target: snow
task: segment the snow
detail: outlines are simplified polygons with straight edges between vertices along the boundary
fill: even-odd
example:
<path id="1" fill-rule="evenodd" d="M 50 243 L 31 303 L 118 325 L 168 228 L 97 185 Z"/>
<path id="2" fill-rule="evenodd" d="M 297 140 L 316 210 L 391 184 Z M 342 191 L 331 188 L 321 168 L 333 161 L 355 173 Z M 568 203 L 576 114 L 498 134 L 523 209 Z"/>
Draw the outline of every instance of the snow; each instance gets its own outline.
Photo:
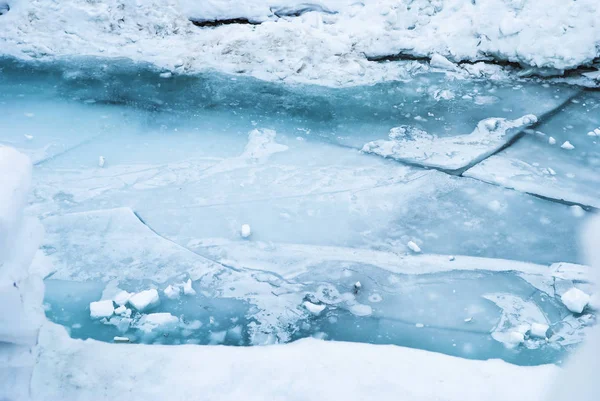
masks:
<path id="1" fill-rule="evenodd" d="M 561 299 L 563 303 L 571 312 L 581 314 L 590 301 L 590 296 L 584 292 L 577 288 L 573 287 L 562 295 Z"/>
<path id="2" fill-rule="evenodd" d="M 539 399 L 547 383 L 560 369 L 552 365 L 533 367 L 520 367 L 500 361 L 475 361 L 401 347 L 325 341 L 306 339 L 289 344 L 263 347 L 217 347 L 188 345 L 172 346 L 127 344 L 126 348 L 91 340 L 83 341 L 70 339 L 61 327 L 47 324 L 40 338 L 39 359 L 31 384 L 33 400 L 50 399 L 76 399 L 115 400 L 127 392 L 129 400 L 190 399 L 202 393 L 205 399 L 234 400 L 241 396 L 250 400 L 278 399 L 288 394 L 298 394 L 305 400 L 330 399 L 358 399 L 396 400 L 405 393 L 412 401 L 431 401 L 439 399 L 440 393 L 448 401 L 504 401 L 508 399 Z M 469 377 L 469 391 L 464 391 L 464 377 Z M 267 375 L 276 375 L 277 380 L 263 380 Z M 315 354 L 319 356 L 319 363 L 314 363 Z M 393 379 L 383 380 L 387 377 L 393 372 Z M 243 377 L 234 373 L 244 371 Z"/>
<path id="3" fill-rule="evenodd" d="M 113 315 L 115 311 L 112 300 L 103 300 L 105 301 L 90 302 L 90 317 L 94 319 L 107 318 Z"/>
<path id="4" fill-rule="evenodd" d="M 537 122 L 537 118 L 533 115 L 526 115 L 513 121 L 502 118 L 491 118 L 480 121 L 472 133 L 450 137 L 439 137 L 411 126 L 402 126 L 391 129 L 389 136 L 390 140 L 380 140 L 369 142 L 363 146 L 362 151 L 411 163 L 448 170 L 455 170 L 466 167 L 475 162 L 479 161 L 498 150 L 516 136 L 521 129 Z"/>
<path id="5" fill-rule="evenodd" d="M 138 311 L 142 312 L 157 306 L 160 302 L 158 291 L 155 289 L 150 289 L 135 294 L 130 297 L 127 303 Z"/>
<path id="6" fill-rule="evenodd" d="M 323 305 L 318 305 L 308 301 L 304 301 L 306 302 L 303 302 L 304 307 L 312 314 L 315 315 L 319 315 L 326 307 L 326 305 L 322 304 Z"/>
<path id="7" fill-rule="evenodd" d="M 419 57 L 445 57 L 454 62 L 488 60 L 509 61 L 557 73 L 591 63 L 598 55 L 597 44 L 600 40 L 597 25 L 599 11 L 595 0 L 565 1 L 529 1 L 495 0 L 476 3 L 452 0 L 402 2 L 367 0 L 362 2 L 325 0 L 314 2 L 257 0 L 235 1 L 178 1 L 174 0 L 135 2 L 131 0 L 121 3 L 117 0 L 98 2 L 71 0 L 57 4 L 51 1 L 11 1 L 11 10 L 0 18 L 0 48 L 3 54 L 25 59 L 44 60 L 83 55 L 98 57 L 125 57 L 155 64 L 158 68 L 179 73 L 213 70 L 250 75 L 271 81 L 308 82 L 334 85 L 378 82 L 403 76 L 418 63 L 379 63 L 367 58 L 400 54 Z M 197 20 L 244 18 L 261 25 L 234 24 L 211 28 L 197 28 L 190 23 L 189 18 Z M 274 14 L 312 9 L 300 17 L 278 17 Z"/>

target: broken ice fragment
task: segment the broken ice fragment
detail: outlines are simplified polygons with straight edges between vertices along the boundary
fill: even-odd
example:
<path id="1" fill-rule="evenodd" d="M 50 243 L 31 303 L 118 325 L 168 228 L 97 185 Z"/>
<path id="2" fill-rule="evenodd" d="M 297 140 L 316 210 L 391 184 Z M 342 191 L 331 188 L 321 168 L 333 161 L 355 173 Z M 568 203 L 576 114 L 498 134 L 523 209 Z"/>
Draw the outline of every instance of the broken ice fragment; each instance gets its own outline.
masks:
<path id="1" fill-rule="evenodd" d="M 399 126 L 391 129 L 389 135 L 389 140 L 379 140 L 368 142 L 363 147 L 361 151 L 425 166 L 455 170 L 463 168 L 492 154 L 503 146 L 508 143 L 519 134 L 520 129 L 537 122 L 537 117 L 533 115 L 526 115 L 513 121 L 502 118 L 490 118 L 480 121 L 475 129 L 470 134 L 445 137 L 438 136 L 408 125 Z"/>
<path id="2" fill-rule="evenodd" d="M 473 318 L 471 317 L 467 318 L 465 318 L 464 321 L 466 323 L 472 322 Z"/>
<path id="3" fill-rule="evenodd" d="M 104 318 L 112 316 L 114 312 L 114 309 L 112 300 L 102 300 L 104 301 L 90 302 L 90 317 L 96 319 Z"/>
<path id="4" fill-rule="evenodd" d="M 561 300 L 563 303 L 571 312 L 579 314 L 583 312 L 584 309 L 588 304 L 590 300 L 590 296 L 577 288 L 573 287 L 561 296 Z"/>
<path id="5" fill-rule="evenodd" d="M 126 343 L 130 342 L 130 339 L 128 337 L 124 337 L 116 336 L 113 339 L 113 341 L 116 343 Z"/>
<path id="6" fill-rule="evenodd" d="M 412 251 L 416 253 L 420 253 L 421 251 L 420 247 L 414 242 L 413 241 L 409 241 L 407 244 L 407 245 Z"/>
<path id="7" fill-rule="evenodd" d="M 196 291 L 193 288 L 191 279 L 188 279 L 183 285 L 183 293 L 186 295 L 196 295 Z"/>
<path id="8" fill-rule="evenodd" d="M 425 325 L 421 323 L 417 323 L 416 322 L 415 327 L 419 328 L 423 328 L 424 326 Z"/>
<path id="9" fill-rule="evenodd" d="M 168 332 L 173 330 L 177 327 L 179 323 L 179 319 L 169 313 L 154 313 L 143 316 L 138 323 L 137 327 L 141 330 L 147 333 L 155 331 L 164 332 Z"/>
<path id="10" fill-rule="evenodd" d="M 129 304 L 138 311 L 142 312 L 151 308 L 158 305 L 160 302 L 158 291 L 155 289 L 146 290 L 135 294 L 128 300 Z"/>
<path id="11" fill-rule="evenodd" d="M 437 68 L 450 71 L 454 71 L 459 69 L 458 66 L 450 61 L 445 57 L 437 53 L 432 55 L 430 62 L 430 66 L 434 68 Z"/>
<path id="12" fill-rule="evenodd" d="M 241 228 L 241 236 L 244 238 L 249 238 L 251 234 L 251 229 L 250 225 L 247 224 L 243 224 Z"/>
<path id="13" fill-rule="evenodd" d="M 103 156 L 99 156 L 98 166 L 102 168 L 103 166 L 104 168 L 105 162 L 105 158 Z"/>
<path id="14" fill-rule="evenodd" d="M 172 77 L 172 73 L 170 72 L 164 72 L 159 74 L 159 77 L 164 79 L 168 79 Z"/>
<path id="15" fill-rule="evenodd" d="M 33 138 L 33 136 L 28 134 L 24 134 L 24 137 L 28 140 L 32 140 Z"/>
<path id="16" fill-rule="evenodd" d="M 130 298 L 131 298 L 132 294 L 126 291 L 120 291 L 120 292 L 116 294 L 113 298 L 113 300 L 117 305 L 121 306 L 126 304 Z"/>
<path id="17" fill-rule="evenodd" d="M 130 317 L 131 315 L 131 309 L 127 308 L 123 305 L 115 309 L 115 314 L 126 317 Z"/>
<path id="18" fill-rule="evenodd" d="M 454 261 L 455 260 L 455 256 L 452 256 L 452 255 L 448 257 L 449 261 Z"/>
<path id="19" fill-rule="evenodd" d="M 569 141 L 565 141 L 561 146 L 562 149 L 571 150 L 575 148 Z"/>
<path id="20" fill-rule="evenodd" d="M 179 298 L 181 290 L 177 287 L 171 286 L 173 285 L 168 285 L 163 291 L 163 292 L 167 298 L 171 299 L 175 299 Z"/>
<path id="21" fill-rule="evenodd" d="M 549 137 L 548 142 L 551 145 L 555 145 L 556 143 L 556 142 L 555 138 L 551 137 Z"/>
<path id="22" fill-rule="evenodd" d="M 303 302 L 303 305 L 308 311 L 314 315 L 318 315 L 327 307 L 324 304 L 318 305 L 308 301 L 304 301 L 306 302 Z"/>
<path id="23" fill-rule="evenodd" d="M 546 338 L 547 333 L 549 328 L 549 326 L 545 324 L 535 323 L 533 323 L 530 328 L 530 332 L 529 332 L 531 337 L 540 338 Z"/>

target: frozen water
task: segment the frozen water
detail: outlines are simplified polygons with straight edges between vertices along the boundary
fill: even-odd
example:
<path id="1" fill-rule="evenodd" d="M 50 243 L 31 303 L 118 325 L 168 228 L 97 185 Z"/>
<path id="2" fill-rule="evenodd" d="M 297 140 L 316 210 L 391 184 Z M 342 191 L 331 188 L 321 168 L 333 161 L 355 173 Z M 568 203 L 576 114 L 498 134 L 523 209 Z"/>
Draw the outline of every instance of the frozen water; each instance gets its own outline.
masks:
<path id="1" fill-rule="evenodd" d="M 468 170 L 465 175 L 519 190 L 554 199 L 600 208 L 600 137 L 595 135 L 595 131 L 600 125 L 600 94 L 596 92 L 586 92 L 567 105 L 564 110 L 536 128 L 536 132 L 526 136 L 510 147 Z M 564 143 L 569 143 L 574 149 L 565 149 Z"/>
<path id="2" fill-rule="evenodd" d="M 19 99 L 2 122 L 7 139 L 25 151 L 50 145 L 34 168 L 34 184 L 28 212 L 40 216 L 46 232 L 41 250 L 53 268 L 47 281 L 47 317 L 67 327 L 72 337 L 114 342 L 119 336 L 132 343 L 253 345 L 288 342 L 305 337 L 404 345 L 474 359 L 500 358 L 523 365 L 559 361 L 596 317 L 591 309 L 574 318 L 559 299 L 566 290 L 589 286 L 586 269 L 577 265 L 553 265 L 560 261 L 580 263 L 575 240 L 582 210 L 444 171 L 462 169 L 508 143 L 514 133 L 490 140 L 489 131 L 532 112 L 543 119 L 576 92 L 571 87 L 442 80 L 443 74 L 424 74 L 409 83 L 388 83 L 366 88 L 331 89 L 310 87 L 288 87 L 215 75 L 162 78 L 154 71 L 123 65 L 119 69 L 56 65 L 30 71 L 7 61 L 1 84 L 6 101 Z M 412 160 L 409 164 L 360 152 L 365 143 L 386 138 L 391 128 L 407 125 L 435 135 L 431 145 L 453 146 L 482 121 L 486 135 L 474 139 L 481 151 L 452 166 L 442 159 L 438 171 L 424 168 L 426 161 Z M 115 313 L 91 320 L 90 302 L 120 305 Z M 53 125 L 52 118 L 67 120 L 70 113 L 78 113 L 67 128 Z M 31 120 L 39 123 L 29 139 L 19 134 Z M 536 325 L 549 325 L 548 342 L 542 340 Z M 29 89 L 25 97 L 18 96 L 23 86 Z"/>

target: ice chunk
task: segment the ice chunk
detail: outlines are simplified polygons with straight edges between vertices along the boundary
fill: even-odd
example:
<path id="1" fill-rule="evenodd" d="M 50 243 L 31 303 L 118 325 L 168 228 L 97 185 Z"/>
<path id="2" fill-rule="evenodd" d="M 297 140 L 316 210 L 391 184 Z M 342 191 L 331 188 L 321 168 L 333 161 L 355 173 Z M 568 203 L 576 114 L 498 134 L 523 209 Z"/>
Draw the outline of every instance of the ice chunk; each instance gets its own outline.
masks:
<path id="1" fill-rule="evenodd" d="M 114 342 L 117 343 L 129 343 L 130 341 L 131 340 L 127 337 L 115 336 L 113 339 Z"/>
<path id="2" fill-rule="evenodd" d="M 192 285 L 192 281 L 193 280 L 189 279 L 183 284 L 183 293 L 186 295 L 196 295 L 196 291 L 193 289 Z"/>
<path id="3" fill-rule="evenodd" d="M 314 315 L 318 315 L 327 307 L 324 304 L 318 305 L 308 301 L 305 301 L 303 304 L 306 309 L 311 313 Z"/>
<path id="4" fill-rule="evenodd" d="M 138 311 L 142 312 L 152 308 L 160 304 L 160 300 L 158 292 L 156 289 L 150 289 L 135 294 L 130 297 L 128 301 L 129 304 Z"/>
<path id="5" fill-rule="evenodd" d="M 458 66 L 450 61 L 445 57 L 441 55 L 436 53 L 437 54 L 433 54 L 430 61 L 430 65 L 435 68 L 438 68 L 451 71 L 459 70 Z"/>
<path id="6" fill-rule="evenodd" d="M 120 290 L 113 298 L 113 300 L 117 305 L 122 306 L 126 304 L 133 294 L 123 290 Z"/>
<path id="7" fill-rule="evenodd" d="M 563 303 L 571 312 L 579 314 L 583 312 L 584 308 L 587 306 L 590 301 L 590 296 L 576 287 L 573 287 L 562 295 L 561 299 Z"/>
<path id="8" fill-rule="evenodd" d="M 409 241 L 407 244 L 407 245 L 412 251 L 416 253 L 420 253 L 421 251 L 420 247 L 414 242 L 413 241 Z"/>
<path id="9" fill-rule="evenodd" d="M 509 348 L 513 348 L 523 343 L 525 339 L 524 334 L 518 331 L 509 331 L 507 332 L 493 332 L 492 337 L 497 341 L 502 343 Z"/>
<path id="10" fill-rule="evenodd" d="M 249 238 L 251 234 L 251 229 L 250 225 L 247 224 L 243 224 L 241 228 L 241 236 L 244 238 Z"/>
<path id="11" fill-rule="evenodd" d="M 530 336 L 538 338 L 546 338 L 549 327 L 547 324 L 536 323 L 532 323 L 531 325 L 530 332 Z"/>
<path id="12" fill-rule="evenodd" d="M 166 297 L 170 299 L 175 299 L 179 298 L 181 292 L 180 288 L 170 285 L 168 285 L 163 291 Z"/>
<path id="13" fill-rule="evenodd" d="M 105 164 L 105 160 L 104 156 L 99 156 L 98 162 L 98 166 L 102 168 Z"/>
<path id="14" fill-rule="evenodd" d="M 172 77 L 172 73 L 170 72 L 164 72 L 159 74 L 159 77 L 164 79 L 168 79 Z"/>
<path id="15" fill-rule="evenodd" d="M 177 328 L 179 323 L 179 319 L 169 313 L 153 313 L 146 315 L 142 316 L 136 326 L 138 328 L 143 331 L 147 333 L 154 332 L 168 332 L 173 330 Z"/>
<path id="16" fill-rule="evenodd" d="M 555 138 L 551 137 L 549 137 L 548 142 L 551 146 L 552 145 L 556 144 L 556 142 Z"/>
<path id="17" fill-rule="evenodd" d="M 449 137 L 439 137 L 410 126 L 402 126 L 394 128 L 390 131 L 390 140 L 377 140 L 364 145 L 362 151 L 407 162 L 449 170 L 458 170 L 482 159 L 498 150 L 516 136 L 523 128 L 538 121 L 535 115 L 526 115 L 518 119 L 512 120 L 501 118 L 490 118 L 480 121 L 472 134 Z"/>
<path id="18" fill-rule="evenodd" d="M 112 316 L 114 312 L 113 300 L 102 300 L 104 301 L 90 302 L 90 316 L 95 319 L 106 318 Z"/>
<path id="19" fill-rule="evenodd" d="M 132 312 L 131 309 L 127 308 L 123 305 L 115 309 L 115 314 L 128 318 L 130 317 Z"/>
<path id="20" fill-rule="evenodd" d="M 575 148 L 569 141 L 565 141 L 561 146 L 562 149 L 571 150 L 575 149 Z"/>

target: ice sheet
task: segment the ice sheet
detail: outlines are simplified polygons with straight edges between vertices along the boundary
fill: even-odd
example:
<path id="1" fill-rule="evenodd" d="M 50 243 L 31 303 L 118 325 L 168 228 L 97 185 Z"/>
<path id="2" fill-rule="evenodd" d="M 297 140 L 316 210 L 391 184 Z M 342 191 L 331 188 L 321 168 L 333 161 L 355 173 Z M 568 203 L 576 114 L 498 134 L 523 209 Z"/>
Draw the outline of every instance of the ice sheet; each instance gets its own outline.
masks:
<path id="1" fill-rule="evenodd" d="M 595 92 L 586 92 L 571 103 L 560 113 L 550 120 L 536 128 L 536 132 L 523 138 L 519 142 L 468 170 L 465 175 L 485 181 L 550 198 L 597 208 L 600 208 L 600 138 L 594 130 L 600 128 L 600 96 Z M 572 150 L 560 148 L 566 140 L 574 146 Z"/>

